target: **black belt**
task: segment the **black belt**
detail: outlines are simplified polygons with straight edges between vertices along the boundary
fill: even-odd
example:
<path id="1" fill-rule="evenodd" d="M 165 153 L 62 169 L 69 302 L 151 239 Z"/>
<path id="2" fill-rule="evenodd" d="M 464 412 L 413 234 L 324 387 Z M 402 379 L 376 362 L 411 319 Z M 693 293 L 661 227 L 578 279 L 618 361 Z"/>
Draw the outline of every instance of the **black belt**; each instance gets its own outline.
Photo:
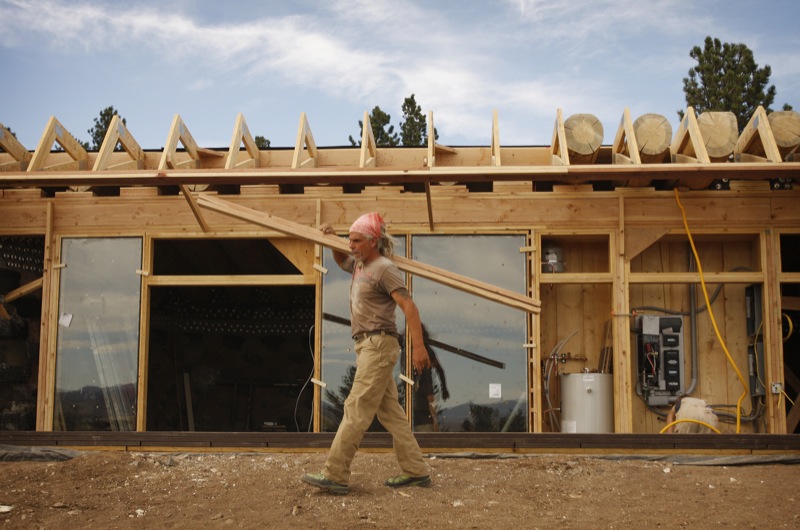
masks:
<path id="1" fill-rule="evenodd" d="M 371 336 L 379 335 L 384 336 L 390 336 L 398 339 L 398 335 L 399 334 L 383 330 L 374 330 L 372 331 L 368 331 L 360 333 L 353 335 L 353 340 L 356 342 L 360 342 L 365 339 Z"/>

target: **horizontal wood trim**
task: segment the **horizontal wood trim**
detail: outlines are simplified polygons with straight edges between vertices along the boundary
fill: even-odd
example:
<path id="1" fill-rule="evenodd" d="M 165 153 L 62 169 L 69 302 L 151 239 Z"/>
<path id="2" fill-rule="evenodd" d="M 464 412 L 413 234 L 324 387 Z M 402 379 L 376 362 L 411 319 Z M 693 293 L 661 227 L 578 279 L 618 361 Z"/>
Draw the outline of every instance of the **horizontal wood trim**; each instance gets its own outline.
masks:
<path id="1" fill-rule="evenodd" d="M 276 285 L 314 285 L 315 280 L 313 275 L 209 275 L 187 276 L 172 276 L 163 275 L 159 276 L 150 276 L 147 282 L 149 286 L 224 286 L 251 285 L 263 286 Z"/>
<path id="2" fill-rule="evenodd" d="M 782 453 L 800 454 L 800 436 L 771 434 L 639 434 L 587 433 L 414 433 L 423 452 L 460 453 L 472 452 L 499 453 L 526 453 L 561 452 L 596 454 L 650 454 L 671 453 L 712 455 Z M 0 445 L 100 450 L 161 451 L 172 452 L 187 450 L 214 452 L 219 451 L 328 451 L 335 433 L 185 432 L 60 432 L 4 431 L 0 434 Z M 389 433 L 366 433 L 360 446 L 362 450 L 392 450 L 392 441 Z"/>
<path id="3" fill-rule="evenodd" d="M 539 279 L 542 284 L 573 284 L 596 283 L 613 283 L 613 277 L 611 273 L 568 273 L 541 273 Z"/>
<path id="4" fill-rule="evenodd" d="M 629 283 L 634 284 L 682 284 L 701 283 L 700 273 L 690 272 L 665 272 L 639 273 L 631 272 L 628 276 Z M 764 281 L 764 274 L 757 272 L 704 272 L 703 276 L 705 283 L 711 283 L 715 284 L 724 283 L 760 283 Z"/>

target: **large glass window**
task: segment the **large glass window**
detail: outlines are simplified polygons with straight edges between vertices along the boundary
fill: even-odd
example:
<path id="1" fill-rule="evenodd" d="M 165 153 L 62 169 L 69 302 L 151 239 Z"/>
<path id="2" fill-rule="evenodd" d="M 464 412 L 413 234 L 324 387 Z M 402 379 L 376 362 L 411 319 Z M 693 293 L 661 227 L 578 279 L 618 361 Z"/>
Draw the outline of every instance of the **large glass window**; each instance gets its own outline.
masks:
<path id="1" fill-rule="evenodd" d="M 323 263 L 329 272 L 324 276 L 323 292 L 322 357 L 322 379 L 328 386 L 322 390 L 322 413 L 321 430 L 325 432 L 336 431 L 341 420 L 344 402 L 349 394 L 356 367 L 356 358 L 350 323 L 349 294 L 351 275 L 338 267 L 330 250 L 324 250 Z M 403 351 L 399 362 L 395 367 L 395 373 L 401 404 L 405 402 L 405 384 L 399 378 L 400 369 L 405 366 L 405 352 Z M 394 252 L 405 257 L 405 241 L 397 237 Z M 396 313 L 398 331 L 404 333 L 405 321 L 399 308 Z M 374 431 L 384 430 L 375 419 L 369 430 Z"/>
<path id="2" fill-rule="evenodd" d="M 528 402 L 527 355 L 524 345 L 527 341 L 526 316 L 524 312 L 416 276 L 413 281 L 413 296 L 432 341 L 429 345 L 441 368 L 432 372 L 430 385 L 415 385 L 416 393 L 427 387 L 427 395 L 414 395 L 413 420 L 415 430 L 500 432 L 528 430 Z M 526 257 L 518 251 L 526 244 L 524 235 L 437 236 L 421 235 L 412 238 L 412 259 L 523 294 L 526 288 Z"/>
<path id="3" fill-rule="evenodd" d="M 300 267 L 307 265 L 303 258 L 310 255 L 311 244 L 288 239 L 240 238 L 192 239 L 157 239 L 153 241 L 153 275 L 150 280 L 146 427 L 148 431 L 283 432 L 304 432 L 312 429 L 313 389 L 312 385 L 315 287 L 304 283 Z M 253 285 L 234 284 L 244 276 L 258 276 L 248 279 Z M 277 275 L 296 283 L 286 285 L 274 280 Z"/>
<path id="4" fill-rule="evenodd" d="M 54 430 L 130 431 L 136 429 L 137 378 L 141 279 L 137 272 L 142 262 L 142 238 L 66 238 L 62 241 L 59 301 L 54 426 Z"/>

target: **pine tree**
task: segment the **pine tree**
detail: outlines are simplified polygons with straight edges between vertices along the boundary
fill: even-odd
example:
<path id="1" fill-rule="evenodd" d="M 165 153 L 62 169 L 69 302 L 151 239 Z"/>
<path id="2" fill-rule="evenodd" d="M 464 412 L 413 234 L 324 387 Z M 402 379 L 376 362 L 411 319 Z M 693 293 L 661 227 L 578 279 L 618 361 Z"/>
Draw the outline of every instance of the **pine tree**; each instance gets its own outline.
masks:
<path id="1" fill-rule="evenodd" d="M 776 95 L 775 85 L 768 85 L 771 72 L 769 64 L 760 69 L 754 58 L 753 53 L 745 44 L 723 43 L 718 39 L 707 36 L 702 50 L 698 45 L 691 50 L 690 55 L 698 64 L 689 70 L 688 77 L 683 79 L 684 89 L 687 106 L 692 106 L 697 113 L 709 111 L 732 111 L 737 119 L 739 130 L 742 131 L 758 106 L 763 106 L 768 113 Z M 683 117 L 682 109 L 678 114 Z"/>
<path id="2" fill-rule="evenodd" d="M 92 143 L 91 147 L 96 150 L 100 148 L 107 132 L 114 115 L 118 114 L 117 110 L 115 110 L 113 106 L 109 106 L 101 111 L 99 117 L 94 118 L 94 127 L 86 131 L 90 134 Z M 126 126 L 126 121 L 123 117 L 122 122 Z M 88 148 L 88 143 L 84 143 L 84 146 Z"/>
<path id="3" fill-rule="evenodd" d="M 378 105 L 373 109 L 369 119 L 377 147 L 393 147 L 398 145 L 400 140 L 397 133 L 394 132 L 394 126 L 390 125 L 391 116 L 382 111 Z M 361 146 L 361 132 L 359 132 L 357 141 L 350 135 L 349 140 L 352 146 Z M 363 130 L 363 121 L 359 120 L 359 131 Z"/>

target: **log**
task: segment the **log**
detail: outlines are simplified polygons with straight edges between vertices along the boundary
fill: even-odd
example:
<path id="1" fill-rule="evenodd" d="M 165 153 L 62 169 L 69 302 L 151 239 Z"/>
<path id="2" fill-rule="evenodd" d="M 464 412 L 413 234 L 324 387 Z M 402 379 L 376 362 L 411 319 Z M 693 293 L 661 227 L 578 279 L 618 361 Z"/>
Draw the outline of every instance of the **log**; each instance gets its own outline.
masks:
<path id="1" fill-rule="evenodd" d="M 594 114 L 573 114 L 564 123 L 565 135 L 569 157 L 570 164 L 595 164 L 603 139 L 603 125 Z"/>
<path id="2" fill-rule="evenodd" d="M 795 154 L 800 146 L 800 113 L 793 111 L 777 111 L 769 114 L 768 119 L 775 141 L 782 158 L 785 160 L 787 156 Z"/>
<path id="3" fill-rule="evenodd" d="M 633 129 L 639 149 L 640 158 L 642 163 L 661 163 L 668 152 L 672 138 L 672 127 L 668 120 L 662 115 L 653 113 L 648 113 L 640 116 L 633 122 Z"/>
<path id="4" fill-rule="evenodd" d="M 734 151 L 738 138 L 738 127 L 736 116 L 731 112 L 708 111 L 699 115 L 697 120 L 701 135 L 709 157 L 712 162 L 719 162 L 728 161 Z"/>

